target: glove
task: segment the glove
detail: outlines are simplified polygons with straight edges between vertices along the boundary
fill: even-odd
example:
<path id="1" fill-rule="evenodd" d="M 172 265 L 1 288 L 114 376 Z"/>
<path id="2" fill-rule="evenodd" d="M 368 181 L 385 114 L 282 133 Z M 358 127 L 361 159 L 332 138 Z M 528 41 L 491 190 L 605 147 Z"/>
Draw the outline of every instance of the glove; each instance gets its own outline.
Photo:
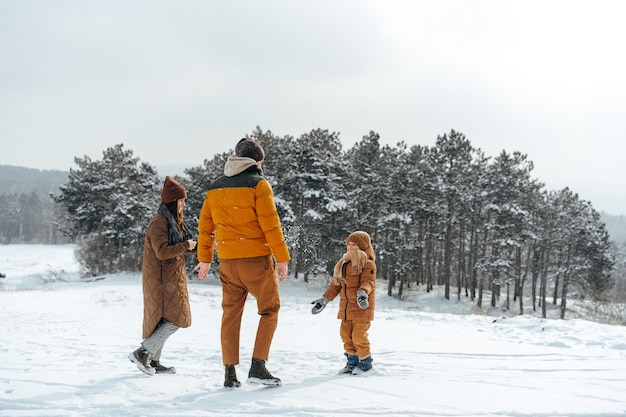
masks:
<path id="1" fill-rule="evenodd" d="M 357 303 L 359 307 L 359 308 L 363 310 L 368 308 L 369 306 L 368 296 L 366 292 L 362 289 L 359 289 L 356 294 L 357 296 Z"/>
<path id="2" fill-rule="evenodd" d="M 311 311 L 312 314 L 317 314 L 321 312 L 325 307 L 329 300 L 327 297 L 323 296 L 322 297 L 310 303 L 315 305 L 314 306 Z"/>

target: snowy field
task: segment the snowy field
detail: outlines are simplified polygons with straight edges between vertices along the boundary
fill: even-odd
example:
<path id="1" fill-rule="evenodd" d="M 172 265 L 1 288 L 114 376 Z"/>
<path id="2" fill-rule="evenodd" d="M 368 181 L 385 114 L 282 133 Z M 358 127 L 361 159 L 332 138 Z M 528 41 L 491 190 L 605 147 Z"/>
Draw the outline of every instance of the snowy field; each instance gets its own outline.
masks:
<path id="1" fill-rule="evenodd" d="M 320 296 L 324 282 L 306 284 L 291 277 L 281 286 L 282 310 L 267 369 L 283 380 L 282 388 L 260 388 L 245 383 L 257 320 L 254 299 L 249 300 L 242 328 L 242 362 L 237 368 L 243 387 L 233 390 L 223 388 L 223 370 L 219 348 L 220 290 L 216 279 L 189 282 L 193 325 L 174 334 L 165 346 L 162 363 L 178 368 L 175 375 L 146 376 L 126 358 L 140 343 L 142 316 L 141 278 L 139 274 L 109 276 L 88 282 L 80 279 L 71 246 L 8 245 L 0 248 L 0 284 L 0 416 L 91 416 L 96 417 L 145 416 L 296 416 L 303 417 L 326 416 L 475 416 L 479 417 L 626 416 L 626 328 L 578 320 L 543 320 L 529 315 L 507 318 L 465 314 L 474 309 L 469 302 L 443 301 L 437 293 L 424 294 L 403 303 L 386 296 L 386 282 L 379 282 L 376 319 L 370 331 L 374 368 L 368 375 L 342 376 L 336 374 L 344 362 L 336 317 L 337 299 L 317 316 L 310 315 L 311 301 Z"/>

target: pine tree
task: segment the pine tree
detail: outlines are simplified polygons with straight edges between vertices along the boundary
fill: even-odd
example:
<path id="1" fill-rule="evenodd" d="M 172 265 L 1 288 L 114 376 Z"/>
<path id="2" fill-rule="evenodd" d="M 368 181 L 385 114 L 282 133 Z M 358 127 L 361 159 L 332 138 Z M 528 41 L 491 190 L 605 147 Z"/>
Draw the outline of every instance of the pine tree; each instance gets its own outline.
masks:
<path id="1" fill-rule="evenodd" d="M 54 201 L 66 209 L 68 226 L 63 232 L 74 238 L 79 238 L 79 247 L 77 256 L 84 273 L 92 276 L 121 271 L 136 271 L 140 269 L 143 250 L 143 238 L 149 220 L 158 207 L 158 197 L 161 183 L 154 168 L 146 163 L 140 163 L 138 158 L 134 158 L 132 151 L 123 149 L 123 143 L 103 151 L 103 160 L 93 161 L 88 157 L 74 159 L 78 168 L 70 170 L 68 183 L 62 186 L 60 194 L 53 196 Z"/>
<path id="2" fill-rule="evenodd" d="M 449 134 L 437 137 L 436 145 L 430 154 L 432 163 L 439 174 L 440 184 L 438 188 L 440 228 L 443 236 L 442 255 L 443 262 L 441 280 L 444 286 L 444 297 L 449 300 L 454 253 L 458 252 L 454 246 L 460 246 L 465 237 L 460 227 L 463 216 L 464 198 L 467 194 L 466 190 L 470 185 L 474 149 L 464 135 L 453 130 Z"/>
<path id="3" fill-rule="evenodd" d="M 292 259 L 294 276 L 303 273 L 306 282 L 309 275 L 326 272 L 327 265 L 324 260 L 336 258 L 334 246 L 322 243 L 323 238 L 326 242 L 333 240 L 335 224 L 332 220 L 336 213 L 336 202 L 343 197 L 342 188 L 335 185 L 344 183 L 343 167 L 340 163 L 341 145 L 338 134 L 318 129 L 302 135 L 290 145 L 291 163 L 286 175 L 279 181 L 281 191 L 290 195 L 290 209 L 295 220 L 286 224 L 286 231 L 290 236 L 297 237 L 292 243 Z"/>

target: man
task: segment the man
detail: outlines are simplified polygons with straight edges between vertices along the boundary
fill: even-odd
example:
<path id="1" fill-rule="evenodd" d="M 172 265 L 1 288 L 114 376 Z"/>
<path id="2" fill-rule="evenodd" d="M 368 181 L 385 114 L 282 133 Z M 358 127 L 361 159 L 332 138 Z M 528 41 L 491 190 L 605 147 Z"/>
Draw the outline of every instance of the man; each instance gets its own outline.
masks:
<path id="1" fill-rule="evenodd" d="M 236 143 L 235 156 L 229 157 L 224 168 L 224 174 L 210 184 L 199 218 L 198 263 L 195 268 L 200 279 L 206 278 L 212 261 L 214 247 L 220 262 L 219 268 L 222 287 L 222 307 L 221 342 L 223 363 L 225 367 L 224 387 L 240 387 L 236 374 L 235 365 L 239 364 L 240 327 L 244 306 L 248 293 L 256 297 L 258 312 L 260 316 L 248 378 L 248 382 L 274 387 L 282 385 L 281 380 L 273 376 L 266 368 L 271 343 L 277 324 L 280 301 L 276 276 L 283 282 L 287 275 L 290 256 L 286 245 L 271 186 L 262 174 L 262 164 L 265 154 L 260 144 L 255 139 L 245 138 Z"/>

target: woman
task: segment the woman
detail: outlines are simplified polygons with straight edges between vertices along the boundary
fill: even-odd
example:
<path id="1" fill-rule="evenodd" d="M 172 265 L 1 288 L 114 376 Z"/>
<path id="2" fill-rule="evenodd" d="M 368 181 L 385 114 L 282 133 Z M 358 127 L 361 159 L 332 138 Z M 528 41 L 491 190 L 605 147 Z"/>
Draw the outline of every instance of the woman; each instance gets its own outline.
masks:
<path id="1" fill-rule="evenodd" d="M 161 194 L 161 203 L 158 210 L 149 223 L 145 238 L 142 271 L 142 280 L 144 304 L 143 331 L 141 346 L 129 355 L 129 359 L 142 371 L 150 376 L 156 373 L 176 373 L 175 367 L 166 367 L 160 363 L 161 353 L 166 340 L 179 328 L 185 328 L 191 326 L 191 314 L 187 286 L 184 254 L 192 252 L 196 248 L 196 244 L 183 220 L 183 209 L 187 195 L 184 187 L 171 177 L 167 176 Z"/>

